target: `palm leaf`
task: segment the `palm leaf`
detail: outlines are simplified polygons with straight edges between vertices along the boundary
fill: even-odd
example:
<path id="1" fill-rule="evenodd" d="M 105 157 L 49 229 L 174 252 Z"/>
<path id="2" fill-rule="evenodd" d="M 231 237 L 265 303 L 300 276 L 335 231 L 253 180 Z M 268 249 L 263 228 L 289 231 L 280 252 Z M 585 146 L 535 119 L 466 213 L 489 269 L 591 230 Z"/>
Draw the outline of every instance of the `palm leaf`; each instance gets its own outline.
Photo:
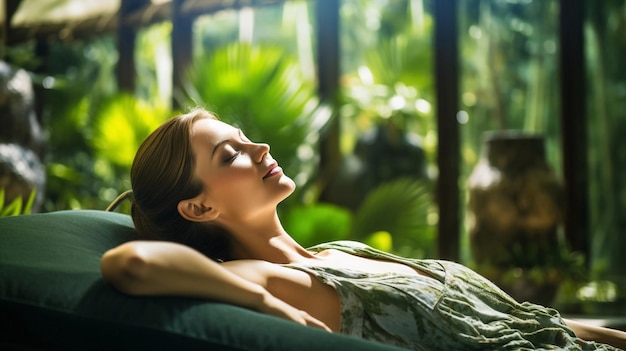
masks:
<path id="1" fill-rule="evenodd" d="M 368 67 L 371 71 L 375 82 L 381 84 L 392 87 L 399 82 L 415 87 L 420 91 L 429 91 L 432 80 L 426 72 L 431 72 L 430 68 L 432 61 L 431 50 L 415 48 L 428 48 L 430 40 L 427 36 L 412 36 L 402 33 L 389 38 L 381 39 L 376 49 L 365 52 L 365 57 Z"/>
<path id="2" fill-rule="evenodd" d="M 392 236 L 393 248 L 394 252 L 412 256 L 429 254 L 433 253 L 434 247 L 435 230 L 428 222 L 431 201 L 427 189 L 418 181 L 404 178 L 400 178 L 380 185 L 368 194 L 356 213 L 352 230 L 352 236 L 361 240 L 376 232 L 388 232 Z"/>

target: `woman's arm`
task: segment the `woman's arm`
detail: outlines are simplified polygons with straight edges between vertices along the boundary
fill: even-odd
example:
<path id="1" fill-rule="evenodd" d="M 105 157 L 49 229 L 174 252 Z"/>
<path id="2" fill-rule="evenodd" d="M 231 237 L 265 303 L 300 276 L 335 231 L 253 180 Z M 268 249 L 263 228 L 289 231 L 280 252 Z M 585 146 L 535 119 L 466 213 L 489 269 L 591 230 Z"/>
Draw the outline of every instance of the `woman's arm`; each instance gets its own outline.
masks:
<path id="1" fill-rule="evenodd" d="M 262 286 L 245 279 L 233 273 L 196 251 L 186 246 L 169 242 L 135 241 L 123 244 L 106 252 L 101 259 L 101 269 L 104 279 L 122 292 L 133 295 L 155 295 L 180 296 L 214 300 L 233 304 L 294 321 L 298 323 L 328 330 L 325 324 L 312 317 L 306 312 L 297 309 L 272 295 Z"/>
<path id="2" fill-rule="evenodd" d="M 611 345 L 622 349 L 626 349 L 626 332 L 619 330 L 590 325 L 571 320 L 564 319 L 565 323 L 573 330 L 576 336 L 584 340 L 594 341 Z"/>

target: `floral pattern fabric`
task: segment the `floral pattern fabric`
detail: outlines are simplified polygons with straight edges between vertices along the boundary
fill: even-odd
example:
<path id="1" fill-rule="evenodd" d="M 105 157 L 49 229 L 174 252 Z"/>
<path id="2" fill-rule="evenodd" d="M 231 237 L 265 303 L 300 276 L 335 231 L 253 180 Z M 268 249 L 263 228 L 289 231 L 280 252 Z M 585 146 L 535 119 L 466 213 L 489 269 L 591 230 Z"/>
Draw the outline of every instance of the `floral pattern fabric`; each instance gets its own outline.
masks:
<path id="1" fill-rule="evenodd" d="M 395 273 L 369 274 L 357 269 L 339 269 L 301 264 L 291 264 L 285 266 L 304 271 L 336 289 L 341 300 L 341 333 L 415 350 L 619 350 L 610 346 L 581 340 L 565 324 L 556 310 L 527 302 L 519 303 L 489 281 L 466 267 L 449 261 L 405 258 L 374 249 L 364 244 L 350 241 L 337 241 L 315 246 L 310 251 L 318 252 L 328 249 L 335 249 L 357 256 L 405 264 L 425 274 L 424 275 Z"/>

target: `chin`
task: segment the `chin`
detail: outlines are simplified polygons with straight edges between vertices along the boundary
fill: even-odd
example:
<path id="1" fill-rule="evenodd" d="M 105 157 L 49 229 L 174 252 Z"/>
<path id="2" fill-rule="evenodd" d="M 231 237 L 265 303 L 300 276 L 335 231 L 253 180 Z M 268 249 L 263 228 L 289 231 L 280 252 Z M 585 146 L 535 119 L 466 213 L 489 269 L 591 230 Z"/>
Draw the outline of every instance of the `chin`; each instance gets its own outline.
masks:
<path id="1" fill-rule="evenodd" d="M 296 190 L 296 185 L 294 181 L 290 178 L 286 176 L 284 177 L 286 178 L 285 181 L 286 185 L 291 189 L 290 193 L 291 193 Z"/>
<path id="2" fill-rule="evenodd" d="M 282 188 L 286 189 L 285 190 L 285 198 L 292 194 L 295 190 L 296 189 L 296 185 L 294 181 L 289 177 L 285 175 L 283 175 L 280 180 L 279 182 Z"/>

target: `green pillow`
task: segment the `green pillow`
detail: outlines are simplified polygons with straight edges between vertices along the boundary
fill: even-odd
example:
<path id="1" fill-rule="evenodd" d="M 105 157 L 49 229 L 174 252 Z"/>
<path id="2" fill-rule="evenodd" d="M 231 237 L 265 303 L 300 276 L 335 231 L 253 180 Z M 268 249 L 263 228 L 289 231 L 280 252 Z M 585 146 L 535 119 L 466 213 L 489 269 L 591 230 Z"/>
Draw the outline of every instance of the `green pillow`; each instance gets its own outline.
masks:
<path id="1" fill-rule="evenodd" d="M 78 210 L 0 218 L 0 348 L 86 350 L 320 350 L 399 350 L 393 347 L 342 335 L 329 333 L 235 306 L 221 303 L 181 298 L 132 297 L 119 293 L 103 281 L 99 269 L 100 258 L 106 250 L 134 238 L 134 230 L 130 216 L 118 213 L 88 210 Z"/>

